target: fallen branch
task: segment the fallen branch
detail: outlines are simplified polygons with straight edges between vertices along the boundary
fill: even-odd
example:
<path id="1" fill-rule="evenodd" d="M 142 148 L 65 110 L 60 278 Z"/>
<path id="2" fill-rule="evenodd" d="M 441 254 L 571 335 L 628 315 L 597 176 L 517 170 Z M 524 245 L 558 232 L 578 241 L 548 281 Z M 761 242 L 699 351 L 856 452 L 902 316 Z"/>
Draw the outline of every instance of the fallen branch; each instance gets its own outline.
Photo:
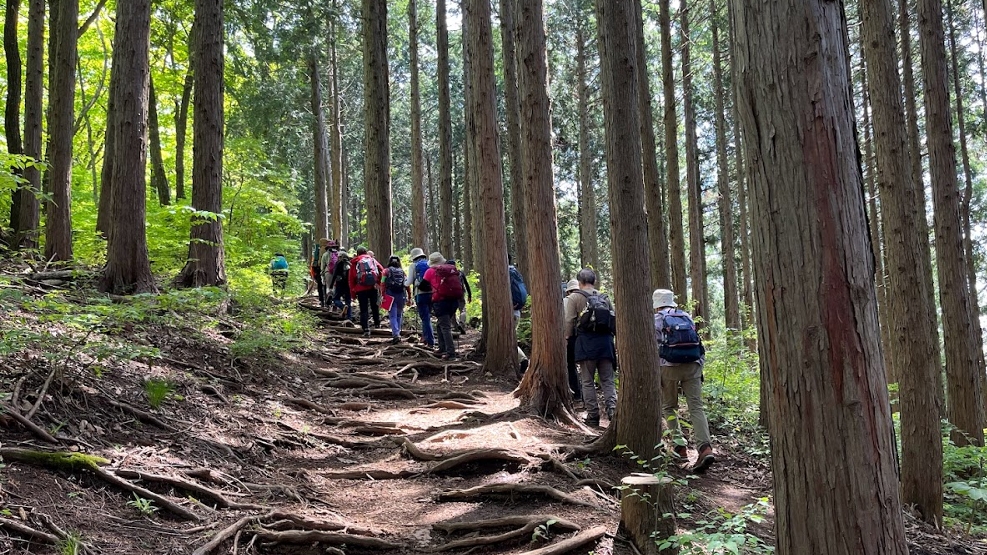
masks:
<path id="1" fill-rule="evenodd" d="M 247 526 L 258 521 L 263 517 L 255 515 L 242 518 L 226 528 L 213 535 L 211 539 L 203 546 L 193 551 L 192 555 L 206 555 L 210 553 L 226 540 L 235 535 Z"/>
<path id="2" fill-rule="evenodd" d="M 176 428 L 164 422 L 155 416 L 142 410 L 136 408 L 128 404 L 114 400 L 109 395 L 103 394 L 102 396 L 107 403 L 133 416 L 138 420 L 146 424 L 152 425 L 160 429 L 171 432 L 178 432 Z"/>
<path id="3" fill-rule="evenodd" d="M 605 535 L 607 531 L 607 526 L 598 526 L 587 530 L 583 531 L 570 538 L 549 546 L 525 552 L 519 555 L 561 555 L 569 552 L 577 548 L 597 540 Z"/>
<path id="4" fill-rule="evenodd" d="M 52 545 L 56 544 L 61 540 L 56 535 L 32 528 L 24 524 L 17 520 L 11 519 L 4 517 L 0 517 L 0 528 L 19 535 L 35 540 L 44 542 Z"/>
<path id="5" fill-rule="evenodd" d="M 441 501 L 469 499 L 490 495 L 506 494 L 511 496 L 518 495 L 537 495 L 576 505 L 597 508 L 595 504 L 579 499 L 550 486 L 544 485 L 510 484 L 493 484 L 473 487 L 468 489 L 446 490 L 439 493 L 437 499 Z"/>
<path id="6" fill-rule="evenodd" d="M 50 435 L 49 433 L 15 410 L 4 404 L 0 404 L 0 409 L 5 413 L 25 427 L 37 437 L 42 440 L 51 443 L 56 444 L 60 443 L 59 440 Z"/>
<path id="7" fill-rule="evenodd" d="M 218 508 L 245 510 L 250 509 L 268 509 L 260 505 L 231 501 L 221 492 L 178 476 L 166 476 L 129 469 L 117 469 L 115 474 L 123 478 L 134 480 L 162 483 L 191 493 L 198 497 L 211 499 Z"/>
<path id="8" fill-rule="evenodd" d="M 499 534 L 488 536 L 476 536 L 453 541 L 437 548 L 436 551 L 443 551 L 481 546 L 491 545 L 521 538 L 530 538 L 537 528 L 541 526 L 548 528 L 554 527 L 560 530 L 579 530 L 581 526 L 558 517 L 549 515 L 529 515 L 527 516 L 513 516 L 481 521 L 446 523 L 433 524 L 433 528 L 449 532 L 468 530 L 500 528 L 510 526 L 520 526 L 520 528 Z"/>

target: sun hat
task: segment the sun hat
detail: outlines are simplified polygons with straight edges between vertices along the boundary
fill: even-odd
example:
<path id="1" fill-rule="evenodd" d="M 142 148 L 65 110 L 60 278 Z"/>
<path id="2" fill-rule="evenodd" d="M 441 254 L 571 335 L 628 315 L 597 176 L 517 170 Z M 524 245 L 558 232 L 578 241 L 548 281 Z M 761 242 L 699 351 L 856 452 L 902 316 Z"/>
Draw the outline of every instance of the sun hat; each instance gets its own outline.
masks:
<path id="1" fill-rule="evenodd" d="M 426 256 L 424 252 L 421 248 L 416 248 L 411 249 L 410 256 L 412 260 L 417 260 Z"/>
<path id="2" fill-rule="evenodd" d="M 580 288 L 579 285 L 578 280 L 574 279 L 570 279 L 567 284 L 565 292 L 567 293 L 578 290 Z"/>
<path id="3" fill-rule="evenodd" d="M 432 252 L 428 258 L 428 262 L 429 266 L 434 266 L 443 264 L 446 261 L 442 254 L 438 252 Z"/>
<path id="4" fill-rule="evenodd" d="M 674 300 L 675 295 L 671 290 L 663 289 L 656 289 L 653 293 L 652 298 L 653 304 L 653 308 L 657 309 L 665 307 L 678 307 Z"/>

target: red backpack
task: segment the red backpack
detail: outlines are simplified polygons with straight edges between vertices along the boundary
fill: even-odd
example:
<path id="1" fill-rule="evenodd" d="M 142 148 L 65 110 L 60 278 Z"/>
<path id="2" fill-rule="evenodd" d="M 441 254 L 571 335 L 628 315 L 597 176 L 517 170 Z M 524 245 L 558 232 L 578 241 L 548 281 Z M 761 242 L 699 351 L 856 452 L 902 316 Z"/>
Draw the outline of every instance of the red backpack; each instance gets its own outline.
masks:
<path id="1" fill-rule="evenodd" d="M 464 298 L 464 289 L 460 277 L 460 272 L 455 266 L 448 264 L 444 264 L 432 268 L 439 280 L 439 282 L 432 296 L 432 301 L 457 300 Z"/>

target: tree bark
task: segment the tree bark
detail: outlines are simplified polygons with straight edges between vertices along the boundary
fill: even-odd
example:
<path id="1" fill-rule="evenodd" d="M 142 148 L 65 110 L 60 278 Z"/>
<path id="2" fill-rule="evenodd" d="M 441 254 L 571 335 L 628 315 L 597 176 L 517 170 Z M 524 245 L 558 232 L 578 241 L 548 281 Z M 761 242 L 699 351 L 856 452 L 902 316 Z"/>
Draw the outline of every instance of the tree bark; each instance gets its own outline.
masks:
<path id="1" fill-rule="evenodd" d="M 650 298 L 652 290 L 649 273 L 650 263 L 645 206 L 640 128 L 639 69 L 636 65 L 635 11 L 630 3 L 596 0 L 596 7 L 606 143 L 607 176 L 609 192 L 612 252 L 622 254 L 613 258 L 614 302 L 616 308 L 617 352 L 621 353 L 621 377 L 615 421 L 596 444 L 604 448 L 622 444 L 644 460 L 650 459 L 661 441 L 660 432 L 660 387 L 657 350 L 653 332 L 653 318 L 650 304 L 641 300 Z"/>
<path id="2" fill-rule="evenodd" d="M 115 294 L 147 293 L 156 290 L 150 267 L 145 225 L 146 201 L 146 173 L 150 68 L 149 63 L 151 0 L 129 0 L 119 4 L 117 10 L 117 28 L 119 39 L 115 42 L 120 51 L 112 71 L 120 73 L 114 93 L 117 112 L 114 118 L 115 127 L 106 131 L 116 135 L 114 142 L 116 149 L 113 168 L 112 210 L 113 224 L 108 238 L 107 262 L 100 284 L 100 290 Z"/>
<path id="3" fill-rule="evenodd" d="M 514 11 L 511 6 L 517 0 L 500 0 L 500 13 L 506 120 L 506 126 L 511 205 L 510 219 L 512 226 L 513 254 L 516 267 L 526 276 L 530 273 L 530 264 L 534 253 L 530 252 L 532 244 L 528 238 L 528 222 L 525 217 L 523 182 L 525 178 L 522 168 L 522 158 L 524 154 L 521 149 L 520 104 L 518 66 L 515 37 L 517 31 Z"/>
<path id="4" fill-rule="evenodd" d="M 645 190 L 651 265 L 651 281 L 653 285 L 666 287 L 671 281 L 671 272 L 669 258 L 669 248 L 663 197 L 665 187 L 658 167 L 656 142 L 653 117 L 652 96 L 647 68 L 647 52 L 644 34 L 643 12 L 640 1 L 635 1 L 631 3 L 635 13 L 636 65 L 640 68 L 638 83 L 638 100 L 640 104 L 642 146 L 643 150 L 643 174 Z"/>
<path id="5" fill-rule="evenodd" d="M 329 238 L 328 210 L 329 182 L 330 177 L 328 140 L 325 113 L 323 105 L 322 82 L 316 55 L 312 53 L 309 59 L 310 82 L 311 88 L 311 106 L 313 118 L 313 140 L 314 194 L 315 204 L 313 229 L 316 239 Z"/>
<path id="6" fill-rule="evenodd" d="M 590 146 L 591 120 L 587 60 L 588 54 L 586 32 L 584 28 L 585 17 L 577 17 L 575 33 L 576 47 L 578 109 L 579 115 L 579 205 L 580 259 L 583 267 L 600 268 L 596 197 L 595 187 L 593 182 L 592 157 Z"/>
<path id="7" fill-rule="evenodd" d="M 468 75 L 471 86 L 468 103 L 472 117 L 467 132 L 473 136 L 475 143 L 475 174 L 478 181 L 482 245 L 482 265 L 484 304 L 487 308 L 486 334 L 486 356 L 483 369 L 496 375 L 513 375 L 517 367 L 516 340 L 512 315 L 505 227 L 503 185 L 497 127 L 496 98 L 490 6 L 488 0 L 464 0 L 464 22 L 468 29 L 467 49 L 470 57 L 471 69 Z"/>
<path id="8" fill-rule="evenodd" d="M 730 23 L 728 27 L 728 45 L 731 50 L 729 63 L 731 84 L 730 88 L 732 105 L 735 166 L 735 178 L 737 185 L 739 220 L 741 271 L 741 296 L 743 300 L 743 305 L 741 313 L 744 330 L 754 327 L 754 305 L 753 282 L 754 278 L 750 256 L 749 233 L 749 224 L 747 196 L 747 170 L 744 162 L 743 149 L 743 142 L 739 122 L 737 91 L 739 77 L 736 66 L 736 56 L 732 49 L 736 43 L 734 36 L 734 6 L 733 2 L 727 2 Z M 750 345 L 751 350 L 756 350 L 756 345 Z"/>
<path id="9" fill-rule="evenodd" d="M 365 181 L 365 202 L 367 209 L 367 244 L 380 256 L 389 256 L 393 249 L 390 167 L 390 107 L 387 50 L 387 0 L 363 0 L 364 42 L 364 105 L 366 122 L 365 157 L 364 171 Z"/>
<path id="10" fill-rule="evenodd" d="M 446 0 L 436 0 L 436 35 L 438 92 L 439 172 L 438 196 L 439 234 L 435 241 L 437 247 L 448 256 L 452 254 L 452 228 L 453 224 L 452 203 L 452 130 L 451 119 L 449 47 Z"/>
<path id="11" fill-rule="evenodd" d="M 975 328 L 972 321 L 971 301 L 968 283 L 956 171 L 956 155 L 950 114 L 947 70 L 941 0 L 918 0 L 919 35 L 923 77 L 928 151 L 934 210 L 934 226 L 940 303 L 944 334 L 948 407 L 948 419 L 963 433 L 953 433 L 953 439 L 960 446 L 968 442 L 983 445 L 984 411 L 976 348 Z"/>
<path id="12" fill-rule="evenodd" d="M 96 231 L 105 238 L 109 237 L 112 226 L 112 191 L 113 185 L 112 180 L 116 149 L 115 144 L 116 134 L 112 132 L 104 132 L 103 162 L 101 170 L 97 211 Z M 116 90 L 119 86 L 120 74 L 111 72 L 106 114 L 106 130 L 116 129 L 115 119 L 116 113 Z M 112 56 L 114 66 L 116 62 L 116 58 L 120 55 L 120 49 L 116 47 L 116 43 L 121 34 L 115 31 L 113 40 L 114 44 Z"/>
<path id="13" fill-rule="evenodd" d="M 673 67 L 670 0 L 659 0 L 661 36 L 663 88 L 664 101 L 663 106 L 663 121 L 667 162 L 667 174 L 666 187 L 668 206 L 671 277 L 671 287 L 678 297 L 677 302 L 681 305 L 686 305 L 688 296 L 686 271 L 685 248 L 683 225 L 680 168 L 677 129 L 676 96 Z"/>
<path id="14" fill-rule="evenodd" d="M 332 198 L 329 204 L 330 219 L 332 236 L 338 240 L 344 245 L 347 240 L 347 228 L 345 215 L 344 188 L 342 133 L 342 120 L 339 77 L 339 66 L 336 47 L 337 33 L 335 19 L 330 23 L 330 59 L 332 75 L 332 100 L 330 138 L 331 146 Z"/>
<path id="15" fill-rule="evenodd" d="M 474 215 L 476 194 L 469 178 L 468 165 L 469 157 L 465 155 L 463 159 L 464 165 L 464 174 L 462 190 L 463 200 L 463 224 L 464 230 L 462 238 L 462 242 L 459 246 L 463 262 L 463 268 L 469 271 L 474 270 L 476 259 L 474 245 L 474 238 L 476 237 L 475 228 L 478 219 Z"/>
<path id="16" fill-rule="evenodd" d="M 193 89 L 194 78 L 191 66 L 185 76 L 183 85 L 182 94 L 175 118 L 176 138 L 175 166 L 176 178 L 176 199 L 186 199 L 185 182 L 185 156 L 187 133 L 187 127 L 189 106 Z"/>
<path id="17" fill-rule="evenodd" d="M 29 0 L 29 10 L 24 105 L 24 154 L 36 160 L 41 160 L 43 107 L 45 0 Z M 40 219 L 40 211 L 38 195 L 41 190 L 41 174 L 39 168 L 31 166 L 25 169 L 24 176 L 28 189 L 23 190 L 19 196 L 19 206 L 14 246 L 30 250 L 37 248 Z"/>
<path id="18" fill-rule="evenodd" d="M 681 60 L 683 76 L 683 108 L 685 124 L 685 142 L 686 172 L 690 249 L 690 273 L 692 308 L 692 314 L 700 323 L 700 327 L 707 325 L 710 318 L 707 285 L 702 195 L 699 171 L 699 160 L 692 81 L 691 46 L 692 40 L 689 25 L 689 15 L 690 9 L 686 3 L 682 3 L 679 11 L 681 20 L 682 48 Z"/>
<path id="19" fill-rule="evenodd" d="M 18 40 L 18 26 L 20 6 L 20 0 L 7 0 L 5 14 L 3 41 L 6 65 L 6 81 L 7 91 L 4 115 L 4 127 L 8 153 L 18 155 L 24 152 L 21 134 L 20 111 L 22 92 L 22 64 Z M 20 228 L 19 219 L 19 213 L 21 205 L 22 190 L 18 189 L 13 192 L 10 213 L 10 228 L 16 230 Z"/>
<path id="20" fill-rule="evenodd" d="M 715 100 L 715 115 L 718 199 L 718 205 L 721 233 L 721 253 L 723 266 L 725 323 L 728 330 L 741 330 L 740 309 L 737 286 L 737 276 L 732 198 L 729 179 L 729 166 L 727 152 L 727 134 L 725 114 L 724 85 L 719 36 L 720 18 L 715 0 L 710 0 L 711 17 Z"/>
<path id="21" fill-rule="evenodd" d="M 411 106 L 411 180 L 412 244 L 428 251 L 428 246 L 425 207 L 425 190 L 423 178 L 423 159 L 421 121 L 421 101 L 419 75 L 417 0 L 408 0 L 409 33 Z"/>
<path id="22" fill-rule="evenodd" d="M 49 134 L 51 142 L 49 175 L 50 199 L 46 203 L 46 229 L 45 256 L 47 260 L 68 261 L 73 258 L 71 204 L 72 160 L 73 152 L 75 87 L 77 60 L 77 39 L 78 0 L 60 0 L 53 8 L 58 10 L 57 20 L 52 30 L 51 37 L 57 37 L 53 64 L 55 78 L 50 90 L 50 125 Z"/>
<path id="23" fill-rule="evenodd" d="M 759 334 L 771 393 L 769 410 L 776 512 L 776 547 L 779 555 L 811 553 L 903 555 L 907 554 L 896 475 L 891 417 L 879 338 L 873 264 L 865 216 L 861 170 L 855 136 L 846 21 L 842 4 L 821 0 L 740 1 L 736 22 L 740 112 L 751 175 Z"/>
<path id="24" fill-rule="evenodd" d="M 889 0 L 862 3 L 862 43 L 868 69 L 868 89 L 873 110 L 874 141 L 876 149 L 877 182 L 880 190 L 888 279 L 886 327 L 891 331 L 887 351 L 891 366 L 899 380 L 902 445 L 901 488 L 903 503 L 914 506 L 926 521 L 937 525 L 942 523 L 942 445 L 940 436 L 937 376 L 939 372 L 935 307 L 928 302 L 929 296 L 923 279 L 921 259 L 924 246 L 918 221 L 925 218 L 924 213 L 912 210 L 925 194 L 912 177 L 896 48 L 893 6 Z"/>
<path id="25" fill-rule="evenodd" d="M 158 192 L 159 205 L 165 206 L 170 204 L 170 186 L 164 168 L 157 110 L 157 98 L 152 78 L 149 78 L 149 90 L 147 123 L 149 135 L 151 166 L 151 187 Z M 129 151 L 128 155 L 132 156 L 135 152 Z"/>
<path id="26" fill-rule="evenodd" d="M 573 421 L 566 369 L 566 350 L 564 342 L 559 340 L 558 331 L 564 328 L 562 304 L 558 289 L 561 278 L 555 190 L 552 166 L 552 127 L 548 89 L 548 68 L 543 0 L 520 0 L 517 5 L 519 97 L 521 101 L 521 143 L 525 216 L 528 223 L 527 239 L 539 248 L 538 256 L 530 257 L 531 266 L 528 278 L 531 296 L 538 301 L 531 303 L 532 350 L 528 369 L 515 395 L 520 398 L 522 407 L 539 415 L 560 415 Z"/>
<path id="27" fill-rule="evenodd" d="M 192 209 L 211 214 L 206 218 L 196 218 L 192 223 L 188 261 L 176 281 L 180 285 L 188 287 L 221 286 L 226 284 L 225 258 L 222 222 L 222 184 L 224 124 L 224 57 L 223 0 L 195 0 L 195 49 L 192 63 L 195 72 L 193 108 L 193 148 Z"/>

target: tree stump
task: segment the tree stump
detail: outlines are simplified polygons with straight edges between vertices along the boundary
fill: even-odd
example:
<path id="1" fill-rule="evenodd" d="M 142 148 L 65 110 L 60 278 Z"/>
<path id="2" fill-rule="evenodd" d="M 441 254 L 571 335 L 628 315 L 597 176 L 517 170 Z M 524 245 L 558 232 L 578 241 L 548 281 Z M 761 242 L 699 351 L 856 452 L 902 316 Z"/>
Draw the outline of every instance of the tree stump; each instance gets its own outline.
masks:
<path id="1" fill-rule="evenodd" d="M 676 527 L 674 516 L 663 517 L 667 514 L 674 515 L 671 478 L 658 478 L 649 474 L 633 474 L 622 478 L 621 483 L 623 487 L 621 497 L 621 524 L 634 544 L 644 555 L 658 555 L 660 543 L 675 533 Z M 661 551 L 661 555 L 678 554 L 677 546 Z"/>

